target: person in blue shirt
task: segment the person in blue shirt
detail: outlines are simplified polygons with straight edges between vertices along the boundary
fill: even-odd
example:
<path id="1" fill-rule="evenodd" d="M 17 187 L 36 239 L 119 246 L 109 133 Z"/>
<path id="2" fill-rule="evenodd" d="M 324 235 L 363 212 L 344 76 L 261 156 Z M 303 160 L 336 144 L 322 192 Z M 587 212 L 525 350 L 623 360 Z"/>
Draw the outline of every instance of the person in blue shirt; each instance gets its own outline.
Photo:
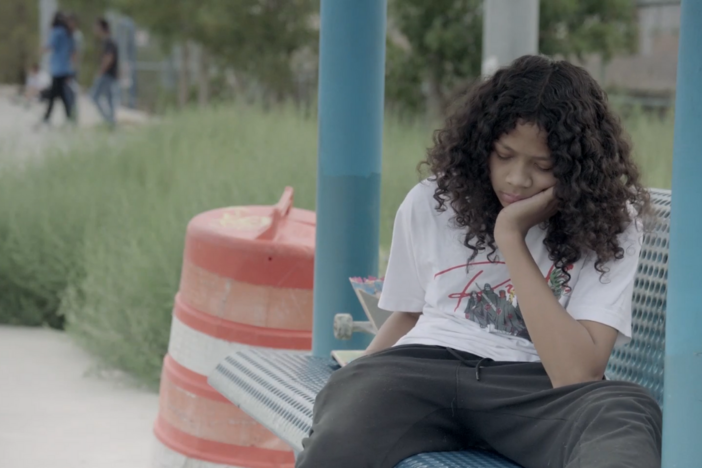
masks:
<path id="1" fill-rule="evenodd" d="M 73 75 L 73 56 L 75 52 L 75 43 L 73 39 L 71 31 L 64 16 L 61 12 L 57 12 L 54 17 L 52 23 L 52 28 L 45 49 L 51 53 L 49 63 L 50 74 L 52 78 L 52 82 L 48 97 L 48 105 L 43 122 L 48 125 L 53 109 L 54 100 L 58 97 L 61 99 L 65 108 L 67 119 L 71 119 L 72 101 L 68 87 L 68 82 Z"/>

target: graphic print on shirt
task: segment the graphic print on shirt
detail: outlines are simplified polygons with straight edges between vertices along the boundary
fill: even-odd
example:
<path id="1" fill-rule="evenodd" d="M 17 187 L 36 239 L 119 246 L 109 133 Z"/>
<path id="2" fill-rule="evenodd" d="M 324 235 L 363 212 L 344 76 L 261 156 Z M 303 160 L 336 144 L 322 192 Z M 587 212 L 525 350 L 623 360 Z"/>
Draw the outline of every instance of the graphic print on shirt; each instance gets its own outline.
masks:
<path id="1" fill-rule="evenodd" d="M 468 276 L 469 280 L 461 292 L 450 293 L 446 299 L 457 301 L 454 312 L 462 313 L 466 319 L 475 322 L 482 328 L 493 332 L 511 335 L 531 341 L 523 316 L 519 307 L 513 285 L 509 277 L 502 279 L 499 275 L 508 276 L 508 271 L 504 263 L 499 261 L 494 262 L 484 261 L 469 264 Z M 555 297 L 559 299 L 565 294 L 570 294 L 570 288 L 567 284 L 568 275 L 561 269 L 557 269 L 554 264 L 549 270 L 545 278 Z M 460 271 L 465 273 L 466 265 L 462 264 L 435 274 L 435 278 L 448 273 L 456 274 Z M 499 278 L 495 284 L 479 282 L 481 277 L 490 278 Z M 572 265 L 565 269 L 570 270 Z"/>

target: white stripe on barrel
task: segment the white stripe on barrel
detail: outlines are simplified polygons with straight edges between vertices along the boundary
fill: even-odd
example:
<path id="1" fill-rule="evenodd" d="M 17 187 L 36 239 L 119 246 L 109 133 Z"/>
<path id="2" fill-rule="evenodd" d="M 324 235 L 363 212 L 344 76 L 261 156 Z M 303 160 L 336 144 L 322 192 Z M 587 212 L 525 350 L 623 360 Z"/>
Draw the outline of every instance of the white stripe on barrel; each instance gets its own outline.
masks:
<path id="1" fill-rule="evenodd" d="M 233 352 L 250 349 L 268 350 L 270 348 L 264 348 L 218 339 L 198 331 L 188 326 L 174 316 L 172 320 L 171 332 L 168 353 L 177 363 L 189 370 L 207 377 L 225 357 Z M 305 351 L 293 350 L 289 352 L 305 353 Z"/>

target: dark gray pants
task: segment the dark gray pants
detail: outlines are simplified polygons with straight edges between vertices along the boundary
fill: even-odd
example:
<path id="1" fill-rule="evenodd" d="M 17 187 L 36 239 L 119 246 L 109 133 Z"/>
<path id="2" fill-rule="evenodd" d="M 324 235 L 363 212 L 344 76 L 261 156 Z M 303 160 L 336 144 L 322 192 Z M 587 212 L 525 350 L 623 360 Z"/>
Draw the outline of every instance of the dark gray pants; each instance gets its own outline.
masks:
<path id="1" fill-rule="evenodd" d="M 580 384 L 554 389 L 542 365 L 535 363 L 487 362 L 476 356 L 436 347 L 410 345 L 392 348 L 358 360 L 335 373 L 316 399 L 312 433 L 303 442 L 304 449 L 297 461 L 296 468 L 391 468 L 404 459 L 421 452 L 452 451 L 475 447 L 494 450 L 526 468 L 660 468 L 662 415 L 658 403 L 641 387 L 627 382 L 605 381 Z"/>

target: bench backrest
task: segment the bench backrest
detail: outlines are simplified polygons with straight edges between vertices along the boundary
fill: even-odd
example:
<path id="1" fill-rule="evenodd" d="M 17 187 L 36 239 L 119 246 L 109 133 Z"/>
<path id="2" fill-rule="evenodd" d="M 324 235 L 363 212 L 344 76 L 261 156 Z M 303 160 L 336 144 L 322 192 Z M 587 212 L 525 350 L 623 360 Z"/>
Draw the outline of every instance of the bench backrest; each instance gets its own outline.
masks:
<path id="1" fill-rule="evenodd" d="M 652 230 L 645 234 L 638 267 L 632 301 L 632 341 L 625 346 L 615 349 L 610 359 L 607 371 L 608 378 L 629 381 L 639 384 L 649 389 L 660 405 L 663 400 L 663 376 L 665 341 L 666 298 L 668 269 L 669 231 L 671 192 L 662 190 L 650 189 L 653 211 L 656 217 Z"/>

